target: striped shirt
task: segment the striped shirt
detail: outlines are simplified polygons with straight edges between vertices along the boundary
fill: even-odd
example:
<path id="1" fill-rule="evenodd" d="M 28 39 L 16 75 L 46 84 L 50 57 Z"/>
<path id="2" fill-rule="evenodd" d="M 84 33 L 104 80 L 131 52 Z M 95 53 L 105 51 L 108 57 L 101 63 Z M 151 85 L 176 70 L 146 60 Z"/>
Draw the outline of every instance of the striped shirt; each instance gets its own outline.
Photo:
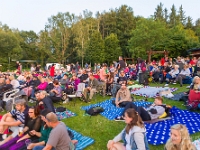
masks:
<path id="1" fill-rule="evenodd" d="M 15 109 L 11 110 L 10 113 L 12 116 L 12 117 L 16 119 L 16 121 L 19 121 L 23 124 L 18 125 L 21 127 L 24 127 L 26 117 L 28 113 L 28 107 L 26 107 L 26 109 L 22 112 L 19 111 Z"/>

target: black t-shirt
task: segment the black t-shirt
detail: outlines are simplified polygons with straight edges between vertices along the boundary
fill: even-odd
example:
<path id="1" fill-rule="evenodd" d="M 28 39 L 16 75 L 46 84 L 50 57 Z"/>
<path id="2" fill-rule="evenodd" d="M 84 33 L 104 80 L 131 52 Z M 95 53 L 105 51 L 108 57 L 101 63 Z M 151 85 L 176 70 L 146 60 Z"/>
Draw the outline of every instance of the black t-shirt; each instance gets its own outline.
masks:
<path id="1" fill-rule="evenodd" d="M 126 65 L 124 61 L 125 60 L 119 60 L 120 67 L 120 71 L 121 69 L 126 67 Z"/>

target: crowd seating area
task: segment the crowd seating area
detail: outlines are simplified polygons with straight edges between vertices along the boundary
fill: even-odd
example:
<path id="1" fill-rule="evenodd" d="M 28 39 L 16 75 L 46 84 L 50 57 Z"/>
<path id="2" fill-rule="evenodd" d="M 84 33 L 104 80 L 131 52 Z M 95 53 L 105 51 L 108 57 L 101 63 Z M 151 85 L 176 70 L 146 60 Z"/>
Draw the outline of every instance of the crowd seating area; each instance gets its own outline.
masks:
<path id="1" fill-rule="evenodd" d="M 82 68 L 77 62 L 75 65 L 71 64 L 56 70 L 54 64 L 45 70 L 32 66 L 31 71 L 22 71 L 16 62 L 16 71 L 10 72 L 0 72 L 0 111 L 3 113 L 15 110 L 14 105 L 18 100 L 24 99 L 27 106 L 35 106 L 41 111 L 46 109 L 56 114 L 60 121 L 72 117 L 79 117 L 78 115 L 72 112 L 69 108 L 65 108 L 67 103 L 74 103 L 74 107 L 79 99 L 87 105 L 80 108 L 84 111 L 96 106 L 101 107 L 105 110 L 100 114 L 111 121 L 116 120 L 116 117 L 120 116 L 129 102 L 138 107 L 142 107 L 146 110 L 151 105 L 155 104 L 146 100 L 149 98 L 155 98 L 159 96 L 164 97 L 169 100 L 184 101 L 185 111 L 171 105 L 170 110 L 170 114 L 169 119 L 160 119 L 160 121 L 148 122 L 145 123 L 147 139 L 149 144 L 156 145 L 165 144 L 169 138 L 170 127 L 176 124 L 184 124 L 187 128 L 190 134 L 200 131 L 199 124 L 199 114 L 191 111 L 198 111 L 200 108 L 200 59 L 194 58 L 191 59 L 180 57 L 174 60 L 170 58 L 166 57 L 157 62 L 154 61 L 147 63 L 141 59 L 138 59 L 136 64 L 127 65 L 120 56 L 119 62 L 113 62 L 113 64 L 109 66 L 106 64 L 98 64 L 93 67 L 86 65 Z M 75 144 L 75 149 L 80 150 L 94 143 L 93 137 L 87 137 L 67 127 L 74 135 L 71 140 L 78 140 L 78 144 Z M 179 82 L 181 88 L 186 83 L 188 87 L 184 92 L 173 94 L 178 88 L 171 87 Z M 122 99 L 123 96 L 126 98 L 124 106 L 118 105 L 117 101 Z M 5 138 L 4 134 L 10 134 L 9 129 L 1 135 L 4 140 Z M 137 101 L 135 97 L 144 97 L 142 101 Z M 104 101 L 99 102 L 99 95 Z M 128 93 L 130 93 L 130 99 L 127 98 Z M 199 144 L 196 140 L 195 145 Z M 152 87 L 151 83 L 156 86 Z M 88 104 L 92 102 L 92 105 Z"/>

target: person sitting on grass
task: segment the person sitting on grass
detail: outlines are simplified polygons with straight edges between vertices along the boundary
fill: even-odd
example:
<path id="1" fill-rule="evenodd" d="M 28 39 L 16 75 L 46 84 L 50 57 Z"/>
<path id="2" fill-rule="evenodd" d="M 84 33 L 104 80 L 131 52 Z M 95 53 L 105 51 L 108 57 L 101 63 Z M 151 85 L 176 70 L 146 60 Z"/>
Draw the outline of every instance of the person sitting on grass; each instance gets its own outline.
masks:
<path id="1" fill-rule="evenodd" d="M 118 107 L 125 107 L 127 103 L 128 104 L 130 102 L 132 102 L 131 94 L 128 88 L 127 88 L 125 83 L 123 84 L 122 84 L 120 89 L 119 89 L 117 93 L 116 98 L 113 102 L 114 105 Z"/>
<path id="2" fill-rule="evenodd" d="M 193 90 L 192 88 L 189 92 L 188 99 L 187 108 L 190 110 L 200 109 L 200 97 L 199 84 L 195 84 L 193 88 Z"/>
<path id="3" fill-rule="evenodd" d="M 89 78 L 88 87 L 84 89 L 84 90 L 83 94 L 86 100 L 86 102 L 90 102 L 92 100 L 93 96 L 96 91 L 98 86 L 99 86 L 99 83 L 97 79 L 95 78 L 94 77 L 92 73 L 89 73 Z M 90 92 L 89 100 L 87 100 L 87 93 Z"/>
<path id="4" fill-rule="evenodd" d="M 31 134 L 36 136 L 39 137 L 39 142 L 35 143 L 32 143 L 28 145 L 27 149 L 30 150 L 34 148 L 36 146 L 45 146 L 48 140 L 50 132 L 51 132 L 52 128 L 47 126 L 46 122 L 47 122 L 46 118 L 45 118 L 47 114 L 51 112 L 52 111 L 47 110 L 49 109 L 45 109 L 43 110 L 42 110 L 40 114 L 41 114 L 41 118 L 43 122 L 42 123 L 41 127 L 40 132 L 34 130 L 30 131 Z"/>
<path id="5" fill-rule="evenodd" d="M 180 124 L 176 124 L 172 126 L 171 125 L 170 137 L 165 146 L 165 150 L 196 150 L 196 148 L 192 143 L 190 136 L 187 129 L 184 125 Z"/>
<path id="6" fill-rule="evenodd" d="M 179 81 L 181 88 L 183 84 L 182 81 L 182 80 L 188 78 L 186 77 L 190 77 L 190 71 L 188 67 L 188 65 L 184 65 L 183 69 L 181 71 L 177 77 L 176 78 L 173 84 L 177 84 L 175 83 Z"/>
<path id="7" fill-rule="evenodd" d="M 143 121 L 149 121 L 154 119 L 158 119 L 160 116 L 164 114 L 165 110 L 165 108 L 163 104 L 163 98 L 161 97 L 156 97 L 153 104 L 146 108 L 140 106 L 138 107 L 133 103 L 131 102 L 127 103 L 125 107 L 124 112 L 122 112 L 122 115 L 115 118 L 115 121 L 124 121 L 124 119 L 125 111 L 129 108 L 133 108 L 138 112 L 141 117 Z"/>
<path id="8" fill-rule="evenodd" d="M 61 150 L 74 150 L 75 148 L 74 143 L 77 143 L 76 139 L 75 141 L 72 141 L 69 136 L 68 132 L 66 128 L 66 125 L 62 122 L 58 121 L 58 119 L 55 113 L 51 112 L 46 115 L 46 121 L 45 121 L 49 128 L 50 126 L 52 129 L 49 136 L 48 140 L 46 144 L 46 146 L 36 146 L 32 149 L 35 150 L 48 150 L 52 149 Z"/>
<path id="9" fill-rule="evenodd" d="M 31 107 L 28 112 L 29 116 L 28 120 L 25 124 L 25 126 L 21 132 L 19 134 L 9 141 L 0 146 L 0 149 L 5 149 L 9 148 L 9 150 L 15 150 L 26 149 L 25 141 L 28 139 L 29 139 L 33 142 L 37 142 L 38 141 L 38 137 L 32 134 L 31 133 L 30 131 L 34 130 L 39 131 L 41 126 L 41 119 L 39 115 L 40 113 L 38 108 L 36 107 Z"/>
<path id="10" fill-rule="evenodd" d="M 124 117 L 126 125 L 125 129 L 122 130 L 113 140 L 109 140 L 107 144 L 107 146 L 108 150 L 137 150 L 135 149 L 142 150 L 149 150 L 148 142 L 146 136 L 146 130 L 143 122 L 139 114 L 132 108 L 130 108 L 125 111 L 125 115 Z M 120 143 L 121 140 L 123 140 L 123 143 Z"/>
<path id="11" fill-rule="evenodd" d="M 24 127 L 25 121 L 28 117 L 28 107 L 26 105 L 26 101 L 24 99 L 20 99 L 15 101 L 15 109 L 14 109 L 10 112 L 4 115 L 3 116 L 0 122 L 0 134 L 3 134 L 5 130 L 9 128 L 12 132 L 13 133 L 4 140 L 0 142 L 0 145 L 2 145 L 18 135 L 18 134 L 20 127 Z"/>
<path id="12" fill-rule="evenodd" d="M 62 95 L 62 89 L 59 84 L 58 80 L 54 80 L 53 83 L 54 87 L 50 92 L 50 97 L 52 101 L 56 103 L 57 102 L 59 102 L 62 98 L 61 99 Z"/>
<path id="13" fill-rule="evenodd" d="M 166 82 L 165 86 L 168 86 L 171 79 L 177 78 L 176 77 L 179 73 L 179 66 L 178 65 L 174 65 L 174 69 L 173 69 L 169 72 L 166 74 L 166 80 L 165 78 Z"/>

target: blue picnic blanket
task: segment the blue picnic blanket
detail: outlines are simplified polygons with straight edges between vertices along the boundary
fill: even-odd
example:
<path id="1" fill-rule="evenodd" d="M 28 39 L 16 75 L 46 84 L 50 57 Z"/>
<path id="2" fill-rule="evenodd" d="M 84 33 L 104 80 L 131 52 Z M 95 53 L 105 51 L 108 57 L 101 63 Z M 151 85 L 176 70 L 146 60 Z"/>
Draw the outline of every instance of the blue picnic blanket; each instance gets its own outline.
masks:
<path id="1" fill-rule="evenodd" d="M 76 140 L 78 140 L 78 142 L 75 147 L 75 150 L 82 150 L 88 146 L 94 143 L 94 139 L 90 138 L 91 137 L 84 136 L 81 134 L 73 130 L 68 127 L 66 128 L 71 131 L 73 133 L 74 137 L 73 139 Z"/>
<path id="2" fill-rule="evenodd" d="M 56 112 L 56 114 L 58 118 L 58 120 L 60 120 L 71 117 L 75 116 L 77 115 L 69 110 L 67 110 L 63 112 Z"/>
<path id="3" fill-rule="evenodd" d="M 185 124 L 190 134 L 192 134 L 200 131 L 200 128 L 199 124 L 200 120 L 200 115 L 199 113 L 191 112 L 187 110 L 182 110 L 176 107 L 172 107 L 171 112 L 171 118 L 170 120 L 166 120 L 151 124 L 147 123 L 145 124 L 147 132 L 147 138 L 149 143 L 153 145 L 156 145 L 165 144 L 169 138 L 170 132 L 170 127 L 175 124 Z"/>
<path id="4" fill-rule="evenodd" d="M 131 91 L 131 95 L 132 94 L 140 96 L 149 97 L 154 97 L 159 96 L 159 92 L 168 90 L 169 88 L 170 87 L 163 87 L 165 88 L 161 87 L 153 87 L 145 86 L 145 87 Z M 177 88 L 170 88 L 170 89 L 172 93 L 173 92 L 177 90 Z"/>
<path id="5" fill-rule="evenodd" d="M 103 116 L 110 120 L 114 120 L 116 118 L 114 117 L 120 116 L 124 109 L 125 108 L 120 108 L 113 105 L 112 102 L 115 99 L 109 99 L 111 100 L 107 100 L 96 104 L 88 105 L 90 106 L 85 106 L 81 107 L 81 109 L 86 110 L 87 110 L 92 107 L 99 106 L 104 108 L 104 112 L 100 113 Z M 138 101 L 136 102 L 132 102 L 137 106 L 142 106 L 144 107 L 148 105 L 152 104 L 152 102 Z"/>

